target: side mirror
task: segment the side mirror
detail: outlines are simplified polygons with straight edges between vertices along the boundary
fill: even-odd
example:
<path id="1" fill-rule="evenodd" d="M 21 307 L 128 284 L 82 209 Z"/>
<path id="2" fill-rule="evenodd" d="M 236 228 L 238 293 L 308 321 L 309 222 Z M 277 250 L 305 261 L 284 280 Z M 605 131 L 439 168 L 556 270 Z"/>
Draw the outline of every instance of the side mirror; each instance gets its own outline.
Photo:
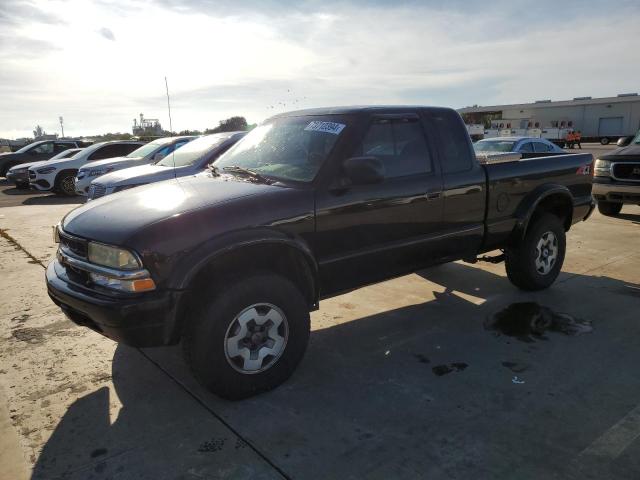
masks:
<path id="1" fill-rule="evenodd" d="M 620 137 L 617 142 L 617 146 L 620 147 L 624 147 L 629 145 L 633 139 L 635 137 L 631 136 L 627 136 L 623 137 Z"/>
<path id="2" fill-rule="evenodd" d="M 379 183 L 383 181 L 385 177 L 385 169 L 383 163 L 379 158 L 372 156 L 364 156 L 362 157 L 354 157 L 346 159 L 343 163 L 343 168 L 346 175 L 354 185 L 362 185 Z"/>

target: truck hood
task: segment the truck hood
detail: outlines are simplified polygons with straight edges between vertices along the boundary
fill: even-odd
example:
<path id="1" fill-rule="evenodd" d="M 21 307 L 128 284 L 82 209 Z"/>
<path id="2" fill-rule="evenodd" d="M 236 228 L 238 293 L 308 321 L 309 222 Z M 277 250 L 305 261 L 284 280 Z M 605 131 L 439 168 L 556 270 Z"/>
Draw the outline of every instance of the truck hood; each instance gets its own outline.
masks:
<path id="1" fill-rule="evenodd" d="M 158 166 L 154 164 L 145 164 L 124 169 L 112 172 L 101 177 L 97 183 L 111 187 L 125 184 L 129 185 L 151 183 L 170 179 L 176 176 L 181 176 L 191 171 L 184 168 L 174 168 Z"/>
<path id="2" fill-rule="evenodd" d="M 280 186 L 253 183 L 236 177 L 224 175 L 219 177 L 203 176 L 179 178 L 152 184 L 106 196 L 90 202 L 70 212 L 62 221 L 63 230 L 73 235 L 116 245 L 127 245 L 127 240 L 147 226 L 168 218 L 187 214 L 188 212 L 232 202 L 244 197 L 270 193 L 279 190 L 288 190 Z"/>
<path id="3" fill-rule="evenodd" d="M 600 156 L 599 158 L 604 160 L 617 161 L 640 161 L 640 145 L 636 144 L 632 144 L 624 147 L 619 148 L 608 154 Z"/>

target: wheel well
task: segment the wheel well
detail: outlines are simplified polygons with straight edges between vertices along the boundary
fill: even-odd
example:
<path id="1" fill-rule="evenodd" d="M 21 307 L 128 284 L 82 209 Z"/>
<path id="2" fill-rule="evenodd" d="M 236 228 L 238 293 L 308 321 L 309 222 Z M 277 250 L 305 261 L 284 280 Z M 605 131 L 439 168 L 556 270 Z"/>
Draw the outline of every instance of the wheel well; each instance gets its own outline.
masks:
<path id="1" fill-rule="evenodd" d="M 75 176 L 77 174 L 78 170 L 76 169 L 64 169 L 66 170 L 61 170 L 61 171 L 57 173 L 55 179 L 54 184 L 57 184 L 58 180 L 65 174 L 71 173 L 72 174 Z"/>
<path id="2" fill-rule="evenodd" d="M 315 270 L 304 254 L 296 248 L 288 245 L 273 243 L 267 243 L 240 247 L 215 257 L 196 273 L 187 286 L 187 293 L 183 298 L 178 310 L 178 318 L 184 318 L 195 298 L 203 292 L 214 292 L 223 287 L 231 280 L 251 272 L 266 271 L 279 274 L 290 280 L 297 287 L 301 290 L 310 308 L 317 304 L 317 295 Z"/>
<path id="3" fill-rule="evenodd" d="M 554 194 L 546 197 L 536 205 L 536 207 L 529 220 L 528 224 L 531 224 L 536 218 L 542 214 L 547 213 L 553 214 L 559 218 L 563 224 L 566 232 L 570 229 L 572 223 L 573 207 L 571 200 L 565 194 Z"/>

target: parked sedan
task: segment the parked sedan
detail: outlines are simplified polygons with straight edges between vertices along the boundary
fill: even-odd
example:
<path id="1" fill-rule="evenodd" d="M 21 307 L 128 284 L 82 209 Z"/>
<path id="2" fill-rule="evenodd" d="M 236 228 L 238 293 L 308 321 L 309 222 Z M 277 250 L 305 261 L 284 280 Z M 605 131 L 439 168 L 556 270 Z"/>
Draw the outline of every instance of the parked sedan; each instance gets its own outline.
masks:
<path id="1" fill-rule="evenodd" d="M 75 195 L 75 177 L 79 168 L 90 162 L 126 155 L 142 146 L 145 142 L 133 141 L 111 141 L 97 143 L 90 146 L 68 159 L 61 159 L 54 162 L 48 161 L 46 165 L 40 165 L 29 168 L 29 181 L 31 186 L 40 191 L 52 191 L 70 196 Z"/>
<path id="2" fill-rule="evenodd" d="M 182 136 L 178 137 L 168 137 L 157 139 L 144 145 L 125 156 L 119 157 L 93 162 L 79 169 L 75 181 L 75 188 L 78 195 L 86 196 L 91 182 L 97 178 L 108 173 L 136 166 L 155 163 L 164 158 L 175 150 L 179 148 L 196 138 L 195 136 Z"/>
<path id="3" fill-rule="evenodd" d="M 48 160 L 30 162 L 17 165 L 10 168 L 6 175 L 7 180 L 15 184 L 17 188 L 24 189 L 29 188 L 29 168 L 43 165 L 49 161 L 53 161 L 72 157 L 84 148 L 70 148 L 54 156 Z"/>
<path id="4" fill-rule="evenodd" d="M 480 140 L 474 144 L 475 153 L 504 153 L 508 152 L 519 153 L 566 153 L 561 148 L 549 141 L 543 138 L 531 137 L 497 137 Z"/>
<path id="5" fill-rule="evenodd" d="M 243 137 L 248 132 L 226 132 L 203 136 L 178 149 L 172 154 L 164 158 L 155 164 L 137 166 L 107 174 L 91 182 L 88 193 L 88 201 L 123 190 L 176 177 L 181 177 L 196 174 L 204 170 L 223 153 Z"/>

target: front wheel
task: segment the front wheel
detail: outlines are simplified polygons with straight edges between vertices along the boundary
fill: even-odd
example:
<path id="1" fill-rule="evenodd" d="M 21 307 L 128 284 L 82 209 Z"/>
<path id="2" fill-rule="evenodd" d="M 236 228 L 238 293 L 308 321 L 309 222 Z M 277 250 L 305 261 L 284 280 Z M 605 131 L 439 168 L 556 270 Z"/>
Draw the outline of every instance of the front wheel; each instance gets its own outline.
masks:
<path id="1" fill-rule="evenodd" d="M 505 260 L 507 275 L 510 281 L 519 288 L 525 290 L 539 290 L 549 287 L 556 279 L 562 267 L 565 255 L 566 245 L 565 228 L 557 216 L 549 214 L 542 214 L 530 224 L 523 239 L 518 245 L 505 250 Z"/>
<path id="2" fill-rule="evenodd" d="M 618 215 L 621 211 L 623 204 L 621 203 L 603 201 L 599 201 L 597 205 L 600 213 L 607 216 L 614 216 Z"/>
<path id="3" fill-rule="evenodd" d="M 228 399 L 242 399 L 274 388 L 289 378 L 304 355 L 308 341 L 310 328 L 309 310 L 303 295 L 289 280 L 279 275 L 267 273 L 257 273 L 233 281 L 219 291 L 211 298 L 201 297 L 192 318 L 188 318 L 183 337 L 183 349 L 186 360 L 200 383 L 215 394 Z"/>
<path id="4" fill-rule="evenodd" d="M 62 172 L 57 176 L 55 183 L 54 191 L 63 195 L 68 196 L 72 196 L 76 195 L 75 186 L 75 173 L 71 172 Z"/>

